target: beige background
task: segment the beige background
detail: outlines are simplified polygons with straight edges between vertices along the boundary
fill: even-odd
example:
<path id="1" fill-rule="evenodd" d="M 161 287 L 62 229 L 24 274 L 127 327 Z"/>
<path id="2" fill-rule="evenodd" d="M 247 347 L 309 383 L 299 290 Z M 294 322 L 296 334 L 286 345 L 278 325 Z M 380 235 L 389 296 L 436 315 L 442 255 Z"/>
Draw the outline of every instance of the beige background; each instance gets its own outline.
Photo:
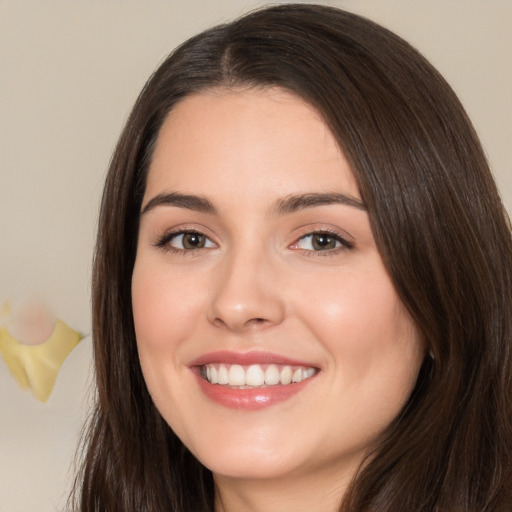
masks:
<path id="1" fill-rule="evenodd" d="M 89 295 L 90 265 L 99 197 L 110 155 L 128 111 L 149 74 L 177 43 L 205 28 L 238 15 L 265 2 L 234 0 L 148 0 L 144 1 L 84 0 L 52 1 L 0 0 L 0 302 L 36 295 L 46 302 L 60 318 L 86 334 L 90 332 Z M 322 2 L 356 11 L 394 30 L 415 45 L 441 70 L 463 101 L 483 141 L 507 207 L 512 212 L 512 57 L 512 0 L 342 0 Z M 70 467 L 79 429 L 87 408 L 86 398 L 90 376 L 90 338 L 86 338 L 66 361 L 49 402 L 43 405 L 18 388 L 0 359 L 0 512 L 47 512 L 63 509 L 71 472 Z"/>

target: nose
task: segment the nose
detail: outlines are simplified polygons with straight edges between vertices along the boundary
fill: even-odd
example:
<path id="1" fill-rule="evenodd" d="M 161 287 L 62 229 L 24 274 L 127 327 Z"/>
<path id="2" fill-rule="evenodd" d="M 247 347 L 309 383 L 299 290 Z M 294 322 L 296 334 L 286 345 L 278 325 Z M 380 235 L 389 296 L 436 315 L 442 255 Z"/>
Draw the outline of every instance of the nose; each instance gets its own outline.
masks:
<path id="1" fill-rule="evenodd" d="M 238 252 L 233 254 L 225 260 L 217 275 L 208 314 L 210 322 L 217 326 L 239 333 L 257 328 L 264 328 L 281 323 L 285 313 L 285 304 L 279 288 L 279 270 L 271 263 L 266 255 L 262 251 L 250 254 Z"/>

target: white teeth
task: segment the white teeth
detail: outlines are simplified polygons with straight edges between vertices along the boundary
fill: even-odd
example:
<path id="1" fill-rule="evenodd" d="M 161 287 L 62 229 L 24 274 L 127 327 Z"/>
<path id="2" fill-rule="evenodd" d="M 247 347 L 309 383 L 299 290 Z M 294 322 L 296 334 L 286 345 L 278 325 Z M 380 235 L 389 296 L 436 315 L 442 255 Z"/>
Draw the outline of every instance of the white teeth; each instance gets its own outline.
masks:
<path id="1" fill-rule="evenodd" d="M 315 374 L 315 369 L 313 368 L 306 368 L 308 369 L 304 369 L 302 375 L 302 380 L 304 380 L 311 377 Z"/>
<path id="2" fill-rule="evenodd" d="M 218 384 L 225 385 L 225 384 L 229 384 L 229 378 L 228 371 L 225 365 L 220 365 L 218 371 Z"/>
<path id="3" fill-rule="evenodd" d="M 270 385 L 275 385 L 279 383 L 280 379 L 280 374 L 278 369 L 275 365 L 271 365 L 266 369 L 265 374 L 265 384 Z"/>
<path id="4" fill-rule="evenodd" d="M 292 375 L 292 382 L 295 383 L 300 382 L 302 379 L 302 370 L 299 368 L 295 370 Z"/>
<path id="5" fill-rule="evenodd" d="M 286 366 L 284 367 L 283 367 L 280 373 L 280 380 L 281 384 L 286 385 L 291 383 L 292 379 L 292 371 L 291 367 L 287 366 Z M 313 371 L 314 373 L 314 368 Z"/>
<path id="6" fill-rule="evenodd" d="M 204 378 L 212 384 L 228 385 L 235 387 L 256 387 L 282 385 L 287 385 L 293 383 L 298 383 L 315 375 L 316 369 L 312 367 L 293 367 L 289 365 L 278 365 L 272 364 L 267 366 L 265 370 L 258 364 L 254 364 L 246 367 L 236 364 L 232 365 L 220 364 L 208 364 L 203 366 L 201 372 Z"/>
<path id="7" fill-rule="evenodd" d="M 246 385 L 245 372 L 241 365 L 232 365 L 229 370 L 228 374 L 229 384 L 235 386 L 242 386 Z"/>
<path id="8" fill-rule="evenodd" d="M 262 368 L 258 365 L 250 365 L 245 374 L 245 384 L 249 386 L 254 386 L 254 387 L 263 385 L 265 382 L 265 373 Z"/>

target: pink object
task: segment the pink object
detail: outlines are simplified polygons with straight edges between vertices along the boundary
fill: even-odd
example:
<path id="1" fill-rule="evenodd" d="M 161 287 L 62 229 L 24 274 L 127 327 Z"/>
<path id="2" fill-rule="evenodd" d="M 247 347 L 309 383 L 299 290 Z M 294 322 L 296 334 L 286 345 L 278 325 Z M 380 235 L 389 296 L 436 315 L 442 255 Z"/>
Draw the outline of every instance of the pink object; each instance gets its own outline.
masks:
<path id="1" fill-rule="evenodd" d="M 238 364 L 244 366 L 248 366 L 252 364 L 258 364 L 262 365 L 269 364 L 275 364 L 295 366 L 315 367 L 319 366 L 314 363 L 289 358 L 281 355 L 266 351 L 261 351 L 253 350 L 248 352 L 216 351 L 205 354 L 192 361 L 188 366 L 200 366 L 211 363 Z"/>
<path id="2" fill-rule="evenodd" d="M 18 302 L 12 308 L 10 317 L 7 322 L 7 327 L 12 336 L 17 339 L 20 343 L 27 345 L 38 345 L 44 343 L 51 335 L 55 327 L 56 319 L 47 306 L 41 302 L 34 299 Z"/>

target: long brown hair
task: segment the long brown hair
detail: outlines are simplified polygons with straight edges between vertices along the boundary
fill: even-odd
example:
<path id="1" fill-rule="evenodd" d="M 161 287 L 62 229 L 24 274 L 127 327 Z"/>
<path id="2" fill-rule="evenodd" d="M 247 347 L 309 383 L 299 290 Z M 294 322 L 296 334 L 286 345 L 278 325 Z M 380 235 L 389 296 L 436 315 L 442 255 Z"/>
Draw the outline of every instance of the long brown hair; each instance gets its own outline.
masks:
<path id="1" fill-rule="evenodd" d="M 98 396 L 95 412 L 86 436 L 84 464 L 76 486 L 77 507 L 83 512 L 193 512 L 213 510 L 214 490 L 212 476 L 188 451 L 160 416 L 147 391 L 138 361 L 132 316 L 130 283 L 136 250 L 139 214 L 149 162 L 162 122 L 171 109 L 186 95 L 212 87 L 282 87 L 299 95 L 321 113 L 350 162 L 368 211 L 380 253 L 401 299 L 413 317 L 429 349 L 412 396 L 354 480 L 340 509 L 352 512 L 494 512 L 511 508 L 512 424 L 512 239 L 507 218 L 476 134 L 455 94 L 435 69 L 411 46 L 385 29 L 359 16 L 322 5 L 280 5 L 252 13 L 230 24 L 216 27 L 187 41 L 168 57 L 148 82 L 137 101 L 122 134 L 112 160 L 103 195 L 93 275 L 93 330 Z"/>

